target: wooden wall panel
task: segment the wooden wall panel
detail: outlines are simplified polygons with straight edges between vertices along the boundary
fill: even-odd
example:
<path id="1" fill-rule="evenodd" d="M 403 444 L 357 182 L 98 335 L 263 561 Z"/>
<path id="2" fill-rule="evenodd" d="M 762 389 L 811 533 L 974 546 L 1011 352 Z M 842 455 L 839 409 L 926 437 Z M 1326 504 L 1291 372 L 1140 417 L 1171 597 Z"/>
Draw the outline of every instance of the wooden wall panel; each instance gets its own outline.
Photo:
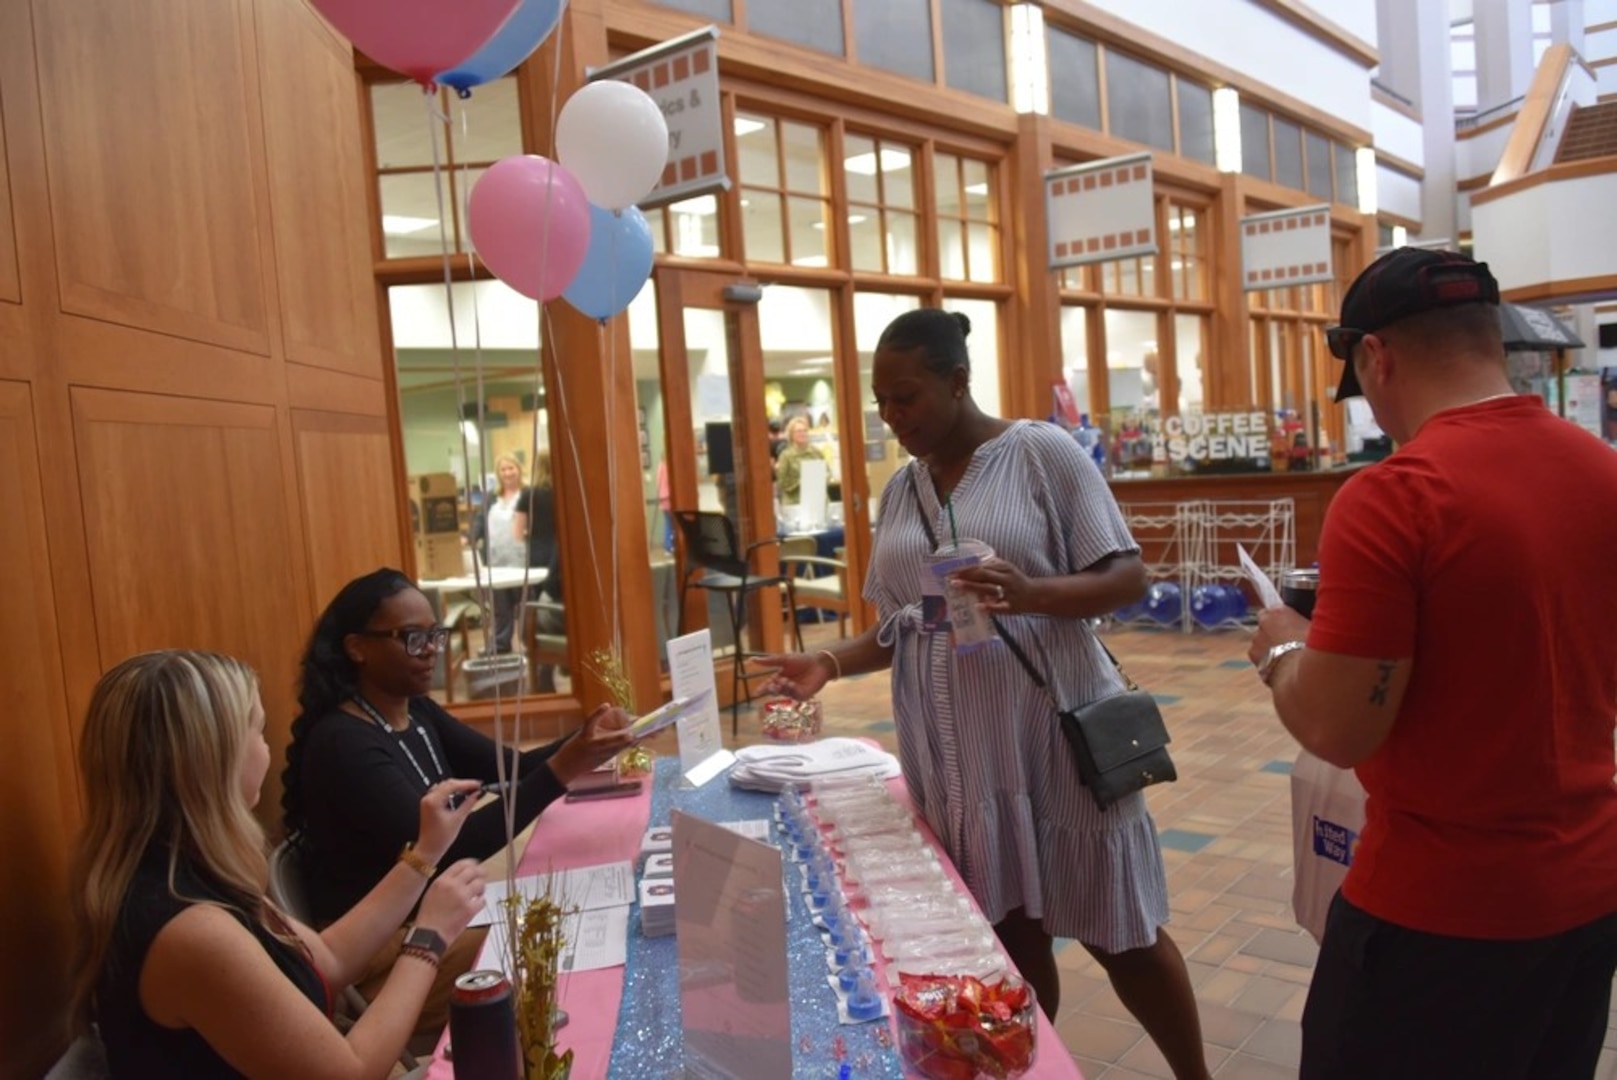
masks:
<path id="1" fill-rule="evenodd" d="M 389 428 L 385 418 L 299 410 L 292 413 L 313 611 L 320 611 L 346 582 L 381 565 L 404 568 L 396 502 L 399 483 L 395 475 Z"/>
<path id="2" fill-rule="evenodd" d="M 139 3 L 108 3 L 103 0 L 33 0 L 38 78 L 63 310 L 249 352 L 269 352 L 268 317 L 261 259 L 264 239 L 258 213 L 262 162 L 244 119 L 251 106 L 243 57 L 250 31 L 241 0 L 143 0 Z M 314 173 L 327 167 L 324 161 L 305 159 L 301 166 Z"/>
<path id="3" fill-rule="evenodd" d="M 274 408 L 146 394 L 78 388 L 70 392 L 102 669 L 136 652 L 171 647 L 207 648 L 238 656 L 259 670 L 273 761 L 281 761 L 294 709 L 293 688 L 301 643 L 308 631 L 304 605 L 298 604 L 290 548 L 296 541 L 290 524 L 278 419 Z M 278 821 L 279 769 L 270 769 L 259 814 L 268 825 Z"/>
<path id="4" fill-rule="evenodd" d="M 70 846 L 79 820 L 70 727 L 66 714 L 31 393 L 26 383 L 0 381 L 0 507 L 0 563 L 6 570 L 6 617 L 0 620 L 0 685 L 3 689 L 7 783 L 0 784 L 0 820 L 5 822 L 6 842 L 0 846 L 0 879 L 11 884 L 0 890 L 0 954 L 7 958 L 8 977 L 0 981 L 0 1031 L 5 1032 L 0 1076 L 39 1076 L 46 1070 L 65 1033 L 61 1004 L 67 992 L 64 958 L 70 948 L 70 926 L 65 904 Z"/>
<path id="5" fill-rule="evenodd" d="M 262 109 L 281 323 L 287 358 L 298 363 L 330 367 L 380 380 L 383 362 L 374 303 L 366 171 L 351 49 L 337 41 L 309 7 L 283 0 L 259 0 L 257 5 Z"/>
<path id="6" fill-rule="evenodd" d="M 0 300 L 21 304 L 21 293 L 9 176 L 10 171 L 5 132 L 5 99 L 0 93 Z"/>

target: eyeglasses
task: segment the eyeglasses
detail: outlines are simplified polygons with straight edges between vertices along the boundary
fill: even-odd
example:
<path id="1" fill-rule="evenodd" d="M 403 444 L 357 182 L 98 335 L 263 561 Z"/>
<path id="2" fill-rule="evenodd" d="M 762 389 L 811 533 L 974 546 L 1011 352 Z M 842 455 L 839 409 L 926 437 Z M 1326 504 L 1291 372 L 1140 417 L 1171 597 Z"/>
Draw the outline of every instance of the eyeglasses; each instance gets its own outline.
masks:
<path id="1" fill-rule="evenodd" d="M 425 628 L 409 627 L 386 630 L 364 630 L 357 632 L 360 636 L 401 640 L 406 653 L 413 657 L 419 657 L 425 654 L 429 648 L 435 651 L 443 649 L 449 636 L 449 629 L 440 625 Z"/>
<path id="2" fill-rule="evenodd" d="M 1325 333 L 1328 348 L 1332 355 L 1340 360 L 1351 362 L 1354 348 L 1372 332 L 1345 326 L 1334 326 L 1326 329 Z"/>

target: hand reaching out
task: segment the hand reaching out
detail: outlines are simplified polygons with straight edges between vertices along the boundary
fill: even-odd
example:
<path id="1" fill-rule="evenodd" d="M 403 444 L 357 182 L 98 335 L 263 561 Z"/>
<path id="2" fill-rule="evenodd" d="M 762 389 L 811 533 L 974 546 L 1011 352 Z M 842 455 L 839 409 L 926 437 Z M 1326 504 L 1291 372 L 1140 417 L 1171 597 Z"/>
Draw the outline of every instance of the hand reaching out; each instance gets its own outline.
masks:
<path id="1" fill-rule="evenodd" d="M 575 778 L 604 764 L 631 745 L 634 740 L 629 730 L 631 719 L 624 710 L 616 706 L 602 705 L 592 712 L 579 732 L 563 744 L 550 759 L 549 766 L 558 779 L 565 785 Z"/>
<path id="2" fill-rule="evenodd" d="M 476 796 L 481 783 L 475 779 L 448 779 L 430 787 L 420 800 L 420 818 L 415 849 L 424 859 L 436 864 L 454 841 L 477 803 Z"/>
<path id="3" fill-rule="evenodd" d="M 831 679 L 834 673 L 820 654 L 791 653 L 758 656 L 749 661 L 761 667 L 775 669 L 775 673 L 763 684 L 762 693 L 766 695 L 786 695 L 801 701 L 815 697 Z"/>

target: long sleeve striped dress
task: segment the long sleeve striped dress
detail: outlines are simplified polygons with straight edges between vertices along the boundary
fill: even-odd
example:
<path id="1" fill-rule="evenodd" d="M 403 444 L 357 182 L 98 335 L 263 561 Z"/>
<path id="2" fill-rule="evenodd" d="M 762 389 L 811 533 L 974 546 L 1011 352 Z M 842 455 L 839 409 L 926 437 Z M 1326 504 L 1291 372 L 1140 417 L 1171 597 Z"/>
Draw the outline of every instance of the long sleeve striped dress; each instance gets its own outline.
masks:
<path id="1" fill-rule="evenodd" d="M 865 595 L 880 611 L 882 643 L 893 646 L 892 691 L 902 768 L 914 802 L 944 845 L 991 922 L 1020 907 L 1047 931 L 1114 952 L 1150 945 L 1169 915 L 1161 850 L 1143 796 L 1135 793 L 1102 812 L 1081 784 L 1070 747 L 1060 733 L 1055 707 L 1002 644 L 957 656 L 946 633 L 927 633 L 919 613 L 926 556 L 931 550 L 920 515 L 926 514 L 937 537 L 981 540 L 1032 579 L 1075 573 L 1114 553 L 1139 551 L 1102 477 L 1067 434 L 1048 424 L 1021 420 L 977 449 L 947 506 L 940 503 L 924 465 L 917 461 L 896 473 L 884 490 Z M 1000 619 L 1046 676 L 1066 709 L 1119 692 L 1123 683 L 1087 624 L 1079 619 L 1010 615 Z"/>

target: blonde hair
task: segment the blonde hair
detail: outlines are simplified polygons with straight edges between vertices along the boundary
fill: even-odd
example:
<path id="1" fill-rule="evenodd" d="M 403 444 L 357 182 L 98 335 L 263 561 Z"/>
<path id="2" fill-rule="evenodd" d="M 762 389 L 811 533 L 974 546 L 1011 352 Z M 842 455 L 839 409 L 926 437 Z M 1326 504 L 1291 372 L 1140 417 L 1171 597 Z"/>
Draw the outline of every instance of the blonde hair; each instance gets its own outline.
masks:
<path id="1" fill-rule="evenodd" d="M 807 417 L 800 415 L 795 416 L 786 423 L 783 433 L 786 438 L 790 439 L 794 431 L 800 429 L 806 433 L 810 431 L 811 425 Z"/>
<path id="2" fill-rule="evenodd" d="M 536 454 L 532 474 L 532 486 L 542 488 L 550 486 L 552 481 L 550 458 L 548 452 L 541 451 Z"/>
<path id="3" fill-rule="evenodd" d="M 525 475 L 525 470 L 521 461 L 513 453 L 503 453 L 496 458 L 494 462 L 494 470 L 497 476 L 499 470 L 502 465 L 508 463 L 515 467 L 520 481 Z"/>
<path id="4" fill-rule="evenodd" d="M 242 790 L 240 776 L 259 684 L 255 672 L 241 661 L 218 653 L 174 650 L 140 654 L 113 667 L 97 684 L 84 722 L 79 758 L 88 813 L 74 855 L 72 900 L 78 936 L 72 974 L 74 1019 L 87 1023 L 127 890 L 147 851 L 166 854 L 170 894 L 193 902 L 219 904 L 216 898 L 181 896 L 175 877 L 182 858 L 224 894 L 229 906 L 266 926 L 267 863 L 265 836 Z"/>

